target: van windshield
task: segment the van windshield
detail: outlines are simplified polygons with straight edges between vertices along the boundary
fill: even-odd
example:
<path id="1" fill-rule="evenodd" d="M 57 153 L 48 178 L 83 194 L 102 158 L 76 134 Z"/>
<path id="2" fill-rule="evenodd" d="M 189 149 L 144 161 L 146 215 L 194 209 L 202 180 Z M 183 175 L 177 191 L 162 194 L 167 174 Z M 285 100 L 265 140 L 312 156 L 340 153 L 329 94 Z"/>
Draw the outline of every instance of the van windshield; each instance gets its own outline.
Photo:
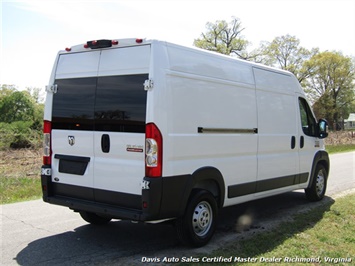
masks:
<path id="1" fill-rule="evenodd" d="M 52 129 L 83 130 L 89 130 L 119 132 L 145 133 L 146 101 L 147 94 L 143 87 L 143 83 L 148 78 L 148 74 L 138 74 L 136 75 L 128 75 L 110 76 L 79 78 L 61 79 L 56 79 L 58 90 L 53 99 L 52 124 Z"/>

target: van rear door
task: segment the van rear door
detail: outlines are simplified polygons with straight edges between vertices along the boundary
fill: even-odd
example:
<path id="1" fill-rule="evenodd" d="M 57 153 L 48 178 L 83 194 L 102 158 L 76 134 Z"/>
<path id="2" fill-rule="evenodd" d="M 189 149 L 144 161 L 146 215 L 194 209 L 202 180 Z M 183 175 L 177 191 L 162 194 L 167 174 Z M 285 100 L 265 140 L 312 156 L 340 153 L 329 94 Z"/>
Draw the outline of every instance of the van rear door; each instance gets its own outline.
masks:
<path id="1" fill-rule="evenodd" d="M 143 85 L 148 78 L 150 55 L 150 45 L 103 50 L 101 56 L 98 73 L 95 109 L 94 153 L 95 155 L 94 168 L 94 175 L 95 199 L 98 201 L 113 204 L 120 204 L 116 200 L 122 199 L 122 195 L 129 194 L 141 195 L 141 183 L 145 173 L 144 153 L 147 95 Z M 116 194 L 117 191 L 122 194 Z"/>
<path id="2" fill-rule="evenodd" d="M 97 71 L 100 58 L 100 51 L 59 55 L 55 78 L 55 83 L 57 86 L 57 91 L 53 96 L 52 119 L 52 181 L 57 183 L 56 188 L 56 194 L 66 196 L 72 196 L 74 193 L 76 197 L 89 200 L 93 200 L 93 180 L 94 176 L 93 165 L 94 152 L 93 148 L 94 110 Z M 68 188 L 68 184 L 76 187 L 75 192 Z"/>
<path id="3" fill-rule="evenodd" d="M 114 193 L 141 194 L 141 182 L 145 173 L 144 153 L 147 93 L 144 89 L 143 84 L 148 77 L 150 53 L 150 45 L 144 45 L 111 49 L 91 50 L 84 52 L 63 54 L 59 55 L 55 79 L 57 90 L 53 97 L 52 126 L 52 181 L 57 183 L 55 194 L 113 204 L 119 204 L 115 199 L 121 198 L 128 199 L 125 194 L 123 198 Z"/>

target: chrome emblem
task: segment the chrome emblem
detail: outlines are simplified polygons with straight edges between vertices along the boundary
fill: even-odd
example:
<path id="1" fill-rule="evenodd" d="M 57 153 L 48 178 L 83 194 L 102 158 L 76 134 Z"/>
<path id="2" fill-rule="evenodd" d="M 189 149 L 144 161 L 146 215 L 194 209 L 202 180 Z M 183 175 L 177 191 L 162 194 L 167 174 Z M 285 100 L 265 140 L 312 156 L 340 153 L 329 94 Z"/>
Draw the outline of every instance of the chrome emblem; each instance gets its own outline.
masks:
<path id="1" fill-rule="evenodd" d="M 73 146 L 75 143 L 75 137 L 73 136 L 68 136 L 68 141 L 71 146 Z"/>

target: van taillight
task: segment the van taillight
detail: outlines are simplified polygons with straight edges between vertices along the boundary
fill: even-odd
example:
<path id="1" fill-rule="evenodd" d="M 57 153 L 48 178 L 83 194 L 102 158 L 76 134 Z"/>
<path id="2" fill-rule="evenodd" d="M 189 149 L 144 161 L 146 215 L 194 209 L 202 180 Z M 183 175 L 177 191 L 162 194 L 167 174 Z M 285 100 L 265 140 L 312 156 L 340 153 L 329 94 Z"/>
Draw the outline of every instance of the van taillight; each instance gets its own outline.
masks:
<path id="1" fill-rule="evenodd" d="M 43 135 L 43 164 L 46 165 L 51 165 L 51 122 L 49 121 L 44 120 Z"/>
<path id="2" fill-rule="evenodd" d="M 162 141 L 162 136 L 160 131 L 157 126 L 153 123 L 147 123 L 146 126 L 146 137 L 145 144 L 146 144 L 145 151 L 145 173 L 146 177 L 162 177 L 162 156 L 163 152 Z"/>

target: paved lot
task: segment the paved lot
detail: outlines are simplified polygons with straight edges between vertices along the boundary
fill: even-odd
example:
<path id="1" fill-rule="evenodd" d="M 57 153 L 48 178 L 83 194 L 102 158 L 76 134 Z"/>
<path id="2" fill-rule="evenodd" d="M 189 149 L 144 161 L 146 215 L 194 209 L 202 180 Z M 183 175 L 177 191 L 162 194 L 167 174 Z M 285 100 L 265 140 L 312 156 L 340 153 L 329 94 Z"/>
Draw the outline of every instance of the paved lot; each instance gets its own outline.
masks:
<path id="1" fill-rule="evenodd" d="M 79 215 L 64 207 L 46 204 L 40 200 L 4 205 L 0 206 L 1 221 L 0 250 L 0 265 L 123 265 L 140 264 L 143 257 L 150 258 L 169 256 L 189 257 L 195 254 L 207 254 L 231 241 L 245 238 L 259 230 L 264 230 L 296 212 L 315 207 L 321 203 L 309 203 L 305 198 L 303 192 L 296 191 L 282 195 L 227 208 L 220 211 L 218 229 L 210 244 L 203 248 L 191 250 L 180 245 L 176 239 L 174 228 L 169 225 L 134 224 L 130 222 L 115 221 L 104 227 L 93 227 L 84 222 Z M 328 186 L 327 196 L 321 204 L 331 205 L 334 201 L 334 196 L 341 192 L 355 187 L 355 177 L 354 170 L 355 152 L 331 155 L 331 171 Z M 246 215 L 253 222 L 249 231 L 239 232 L 240 218 Z"/>

